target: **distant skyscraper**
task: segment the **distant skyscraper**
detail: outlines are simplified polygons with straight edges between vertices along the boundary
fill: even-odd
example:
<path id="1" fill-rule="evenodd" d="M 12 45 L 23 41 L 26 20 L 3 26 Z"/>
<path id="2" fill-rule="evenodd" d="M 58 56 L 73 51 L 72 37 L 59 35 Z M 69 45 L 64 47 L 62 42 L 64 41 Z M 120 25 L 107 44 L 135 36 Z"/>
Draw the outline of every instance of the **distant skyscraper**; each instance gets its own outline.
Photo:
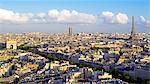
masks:
<path id="1" fill-rule="evenodd" d="M 73 28 L 69 27 L 69 36 L 72 36 L 72 29 Z"/>

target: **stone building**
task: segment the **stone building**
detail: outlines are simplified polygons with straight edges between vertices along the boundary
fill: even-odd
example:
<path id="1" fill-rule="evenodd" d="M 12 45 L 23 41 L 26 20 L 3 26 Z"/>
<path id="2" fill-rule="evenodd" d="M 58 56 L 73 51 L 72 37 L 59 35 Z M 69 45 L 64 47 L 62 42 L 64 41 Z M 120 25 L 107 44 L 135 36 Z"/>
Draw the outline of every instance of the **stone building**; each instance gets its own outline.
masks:
<path id="1" fill-rule="evenodd" d="M 17 49 L 17 41 L 13 40 L 9 40 L 7 41 L 6 42 L 6 48 L 9 49 Z"/>

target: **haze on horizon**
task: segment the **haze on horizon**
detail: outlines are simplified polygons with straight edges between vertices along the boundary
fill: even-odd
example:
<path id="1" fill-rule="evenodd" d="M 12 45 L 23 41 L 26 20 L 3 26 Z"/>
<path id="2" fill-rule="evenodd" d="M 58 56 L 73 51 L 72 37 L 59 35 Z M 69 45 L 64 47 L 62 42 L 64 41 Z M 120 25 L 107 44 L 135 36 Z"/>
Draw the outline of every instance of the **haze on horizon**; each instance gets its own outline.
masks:
<path id="1" fill-rule="evenodd" d="M 69 26 L 72 27 L 74 32 L 118 32 L 129 33 L 131 30 L 131 16 L 135 16 L 135 27 L 137 32 L 150 32 L 150 1 L 148 0 L 95 0 L 43 0 L 45 1 L 39 0 L 8 0 L 0 0 L 0 33 L 11 33 L 32 32 L 50 32 L 54 33 L 61 32 L 59 33 L 66 32 L 67 32 Z"/>

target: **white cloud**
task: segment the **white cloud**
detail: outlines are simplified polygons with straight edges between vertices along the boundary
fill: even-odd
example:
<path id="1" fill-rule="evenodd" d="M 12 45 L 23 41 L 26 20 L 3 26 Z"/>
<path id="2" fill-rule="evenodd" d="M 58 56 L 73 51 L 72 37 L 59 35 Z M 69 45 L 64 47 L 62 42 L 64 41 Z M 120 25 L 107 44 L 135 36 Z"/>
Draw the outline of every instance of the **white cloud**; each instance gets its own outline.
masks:
<path id="1" fill-rule="evenodd" d="M 104 11 L 103 13 L 102 11 L 101 18 L 103 18 L 105 24 L 106 23 L 113 23 L 114 21 L 113 20 L 114 14 L 113 13 L 108 11 Z"/>
<path id="2" fill-rule="evenodd" d="M 59 11 L 55 9 L 51 10 L 48 12 L 48 15 L 52 17 L 53 18 L 57 18 L 59 15 Z"/>
<path id="3" fill-rule="evenodd" d="M 144 17 L 145 16 L 140 16 L 140 21 L 143 23 L 147 22 L 146 21 Z"/>
<path id="4" fill-rule="evenodd" d="M 46 13 L 40 13 L 36 14 L 37 17 L 42 18 L 46 17 Z"/>
<path id="5" fill-rule="evenodd" d="M 15 12 L 7 10 L 1 9 L 0 10 L 0 20 L 1 24 L 3 22 L 14 22 L 12 23 L 16 22 L 23 23 L 28 21 L 29 20 L 29 16 L 26 14 L 15 13 Z"/>
<path id="6" fill-rule="evenodd" d="M 96 16 L 89 14 L 84 13 L 80 13 L 74 10 L 73 11 L 65 10 L 60 11 L 56 10 L 51 10 L 48 12 L 49 18 L 53 19 L 57 22 L 66 23 L 86 23 L 84 24 L 88 23 L 86 24 L 95 23 L 96 21 Z"/>
<path id="7" fill-rule="evenodd" d="M 150 25 L 150 20 L 145 19 L 145 17 L 144 16 L 140 16 L 139 18 L 141 23 L 146 25 Z"/>
<path id="8" fill-rule="evenodd" d="M 74 10 L 72 11 L 64 9 L 65 10 L 59 11 L 55 9 L 47 11 L 49 12 L 47 13 L 39 13 L 35 14 L 29 13 L 17 13 L 10 10 L 0 9 L 0 23 L 27 23 L 32 22 L 32 23 L 36 22 L 34 23 L 38 22 L 42 23 L 44 22 L 49 23 L 53 22 L 51 23 L 73 23 L 77 24 L 75 23 L 80 24 L 91 24 L 96 22 L 96 16 L 92 15 L 93 14 L 80 13 Z"/>
<path id="9" fill-rule="evenodd" d="M 118 13 L 115 17 L 116 22 L 120 24 L 127 24 L 128 22 L 128 16 L 127 15 L 122 13 Z"/>
<path id="10" fill-rule="evenodd" d="M 123 24 L 127 24 L 128 22 L 128 16 L 126 14 L 122 13 L 115 14 L 111 12 L 107 11 L 106 11 L 102 12 L 102 13 L 100 17 L 103 19 L 104 23 L 112 23 Z"/>
<path id="11" fill-rule="evenodd" d="M 62 23 L 66 24 L 64 23 L 81 24 L 91 24 L 98 23 L 99 19 L 100 20 L 104 23 L 108 23 L 123 24 L 127 24 L 128 22 L 128 18 L 127 14 L 121 13 L 120 12 L 115 14 L 115 13 L 108 11 L 104 11 L 101 13 L 99 18 L 95 15 L 84 13 L 79 12 L 74 10 L 65 10 L 67 9 L 61 10 L 53 9 L 48 11 L 47 13 L 42 13 L 44 12 L 34 14 L 32 13 L 18 13 L 10 10 L 0 9 L 0 23 L 31 23 L 29 22 L 34 23 Z M 146 24 L 150 24 L 150 20 L 147 20 L 143 17 L 145 16 L 140 16 L 140 20 L 141 22 Z"/>

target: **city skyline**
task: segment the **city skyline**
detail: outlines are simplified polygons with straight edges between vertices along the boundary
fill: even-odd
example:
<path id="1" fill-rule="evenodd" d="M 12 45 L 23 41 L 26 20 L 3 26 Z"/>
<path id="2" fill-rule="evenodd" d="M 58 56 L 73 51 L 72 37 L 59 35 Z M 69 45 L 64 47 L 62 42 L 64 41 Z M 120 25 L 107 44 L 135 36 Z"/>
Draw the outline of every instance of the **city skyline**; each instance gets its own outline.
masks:
<path id="1" fill-rule="evenodd" d="M 69 26 L 73 27 L 76 33 L 77 32 L 123 32 L 127 33 L 131 31 L 131 16 L 135 16 L 135 27 L 138 33 L 139 32 L 149 32 L 150 30 L 149 4 L 150 2 L 147 0 L 125 0 L 121 1 L 121 0 L 116 1 L 112 0 L 113 1 L 107 0 L 96 0 L 92 1 L 88 0 L 87 1 L 83 0 L 79 1 L 80 0 L 71 0 L 73 1 L 65 0 L 60 0 L 62 1 L 56 0 L 47 0 L 43 1 L 37 0 L 21 0 L 23 1 L 15 0 L 14 1 L 8 0 L 0 0 L 0 33 L 5 33 L 36 32 L 50 32 L 55 33 L 60 32 L 58 33 L 66 32 Z"/>
<path id="2" fill-rule="evenodd" d="M 150 0 L 0 0 L 0 84 L 86 84 L 150 84 L 150 76 L 147 74 L 150 74 L 150 15 Z"/>

